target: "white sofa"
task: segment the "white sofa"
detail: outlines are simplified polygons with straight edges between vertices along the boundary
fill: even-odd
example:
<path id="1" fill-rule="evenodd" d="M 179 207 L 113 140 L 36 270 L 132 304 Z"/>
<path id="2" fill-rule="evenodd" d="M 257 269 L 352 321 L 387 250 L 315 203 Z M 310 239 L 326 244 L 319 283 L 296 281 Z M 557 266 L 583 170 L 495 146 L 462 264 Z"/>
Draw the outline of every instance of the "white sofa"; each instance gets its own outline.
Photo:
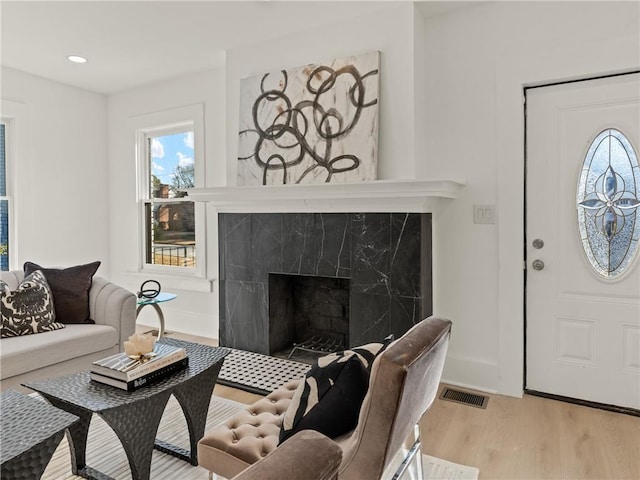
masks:
<path id="1" fill-rule="evenodd" d="M 136 298 L 133 293 L 100 277 L 94 277 L 89 293 L 90 305 L 90 317 L 96 324 L 67 324 L 65 328 L 50 332 L 0 339 L 0 390 L 11 388 L 21 390 L 20 383 L 25 381 L 64 375 L 88 369 L 91 362 L 121 351 L 125 340 L 134 333 L 136 318 Z M 22 271 L 1 272 L 0 278 L 13 290 L 18 286 L 24 276 Z"/>

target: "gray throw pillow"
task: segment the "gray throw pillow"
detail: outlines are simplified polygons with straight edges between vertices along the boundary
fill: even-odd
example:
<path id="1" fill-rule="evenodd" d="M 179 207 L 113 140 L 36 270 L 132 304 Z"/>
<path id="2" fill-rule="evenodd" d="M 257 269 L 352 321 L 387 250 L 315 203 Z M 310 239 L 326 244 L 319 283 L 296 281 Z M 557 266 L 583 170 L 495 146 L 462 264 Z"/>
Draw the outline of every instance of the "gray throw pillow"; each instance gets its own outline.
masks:
<path id="1" fill-rule="evenodd" d="M 23 280 L 14 292 L 5 282 L 0 281 L 0 309 L 2 324 L 0 337 L 5 338 L 47 332 L 63 328 L 64 324 L 55 321 L 56 317 L 51 289 L 41 271 L 35 271 Z"/>
<path id="2" fill-rule="evenodd" d="M 55 311 L 59 321 L 66 324 L 95 323 L 90 317 L 89 300 L 89 293 L 92 283 L 92 279 L 101 263 L 97 261 L 88 264 L 75 266 L 62 269 L 44 268 L 32 262 L 25 262 L 24 267 L 25 276 L 36 270 L 41 270 L 45 277 L 52 291 Z"/>

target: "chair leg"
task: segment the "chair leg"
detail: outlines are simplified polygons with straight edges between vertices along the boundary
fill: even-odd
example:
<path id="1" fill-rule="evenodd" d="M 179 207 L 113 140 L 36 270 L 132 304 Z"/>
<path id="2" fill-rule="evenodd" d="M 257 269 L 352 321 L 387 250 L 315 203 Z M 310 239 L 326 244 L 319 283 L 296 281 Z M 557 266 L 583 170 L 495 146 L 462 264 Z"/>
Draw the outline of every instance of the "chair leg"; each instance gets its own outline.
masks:
<path id="1" fill-rule="evenodd" d="M 417 445 L 417 450 L 415 455 L 416 465 L 416 472 L 418 480 L 425 480 L 423 468 L 423 463 L 422 459 L 421 446 L 420 429 L 419 424 L 416 424 L 414 428 L 415 445 Z"/>
<path id="2" fill-rule="evenodd" d="M 416 476 L 416 480 L 425 480 L 424 475 L 422 462 L 421 445 L 419 424 L 416 424 L 414 428 L 413 438 L 410 436 L 405 444 L 410 446 L 401 463 L 390 480 L 401 480 L 403 476 L 411 464 L 411 463 L 416 462 L 415 470 Z"/>

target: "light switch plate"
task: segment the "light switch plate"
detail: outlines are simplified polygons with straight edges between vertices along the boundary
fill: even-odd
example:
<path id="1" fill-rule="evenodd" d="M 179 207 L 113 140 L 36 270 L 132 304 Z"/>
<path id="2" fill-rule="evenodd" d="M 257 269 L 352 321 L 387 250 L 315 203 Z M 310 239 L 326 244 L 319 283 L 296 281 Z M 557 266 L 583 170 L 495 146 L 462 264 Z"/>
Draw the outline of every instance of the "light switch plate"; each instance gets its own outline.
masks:
<path id="1" fill-rule="evenodd" d="M 473 216 L 474 224 L 496 224 L 496 209 L 495 205 L 477 205 L 473 204 Z"/>

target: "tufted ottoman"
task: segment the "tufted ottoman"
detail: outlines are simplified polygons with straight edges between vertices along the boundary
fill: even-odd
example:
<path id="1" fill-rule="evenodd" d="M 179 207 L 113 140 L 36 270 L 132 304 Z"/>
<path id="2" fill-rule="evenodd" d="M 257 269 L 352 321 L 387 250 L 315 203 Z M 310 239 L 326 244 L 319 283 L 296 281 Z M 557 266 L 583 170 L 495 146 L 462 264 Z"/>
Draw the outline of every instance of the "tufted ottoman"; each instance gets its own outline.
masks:
<path id="1" fill-rule="evenodd" d="M 229 479 L 236 475 L 274 450 L 278 447 L 282 416 L 289 406 L 291 399 L 301 380 L 297 379 L 289 382 L 235 415 L 222 424 L 206 432 L 204 437 L 198 442 L 198 459 L 199 465 L 211 471 L 215 471 Z"/>

